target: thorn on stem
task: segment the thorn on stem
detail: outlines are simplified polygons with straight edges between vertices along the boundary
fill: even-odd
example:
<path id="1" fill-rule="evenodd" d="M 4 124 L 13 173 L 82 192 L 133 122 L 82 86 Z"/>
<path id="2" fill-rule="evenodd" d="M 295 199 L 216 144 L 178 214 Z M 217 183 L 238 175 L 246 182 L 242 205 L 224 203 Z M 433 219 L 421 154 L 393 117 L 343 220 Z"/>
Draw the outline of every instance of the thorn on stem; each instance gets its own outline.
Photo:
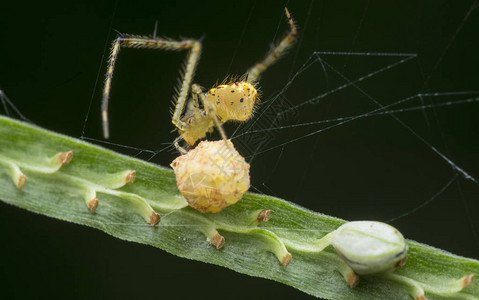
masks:
<path id="1" fill-rule="evenodd" d="M 258 214 L 257 219 L 258 223 L 265 222 L 267 222 L 269 220 L 271 213 L 272 212 L 268 209 L 269 210 L 263 210 Z"/>
<path id="2" fill-rule="evenodd" d="M 420 294 L 416 296 L 416 300 L 427 300 L 427 299 L 424 294 Z"/>
<path id="3" fill-rule="evenodd" d="M 396 267 L 401 267 L 405 265 L 407 261 L 407 256 L 405 256 L 405 257 L 396 263 Z"/>
<path id="4" fill-rule="evenodd" d="M 89 208 L 91 212 L 94 212 L 98 206 L 99 202 L 98 198 L 95 197 L 90 200 L 89 200 L 88 204 L 88 208 Z"/>
<path id="5" fill-rule="evenodd" d="M 282 263 L 284 267 L 287 267 L 290 263 L 292 259 L 292 257 L 291 253 L 287 252 L 283 258 L 282 259 Z"/>
<path id="6" fill-rule="evenodd" d="M 223 247 L 225 240 L 225 238 L 217 232 L 216 232 L 210 240 L 210 244 L 215 246 L 217 250 Z"/>
<path id="7" fill-rule="evenodd" d="M 59 164 L 62 165 L 69 163 L 72 160 L 73 156 L 73 152 L 71 151 L 67 151 L 69 152 L 63 152 L 59 153 L 58 157 L 59 161 Z"/>
<path id="8" fill-rule="evenodd" d="M 27 182 L 27 177 L 22 173 L 21 172 L 18 176 L 17 181 L 17 187 L 18 189 L 22 189 L 25 185 Z"/>
<path id="9" fill-rule="evenodd" d="M 150 220 L 149 223 L 153 226 L 155 226 L 160 222 L 161 218 L 160 214 L 157 213 L 153 211 L 152 212 L 150 216 Z"/>
<path id="10" fill-rule="evenodd" d="M 22 189 L 25 185 L 27 182 L 27 178 L 20 169 L 15 163 L 9 160 L 4 160 L 0 159 L 0 167 L 6 166 L 7 174 L 11 179 L 13 183 L 18 189 Z"/>
<path id="11" fill-rule="evenodd" d="M 65 152 L 59 152 L 53 156 L 50 160 L 50 165 L 49 163 L 50 170 L 46 172 L 50 173 L 55 172 L 60 169 L 63 165 L 67 164 L 72 160 L 73 156 L 73 152 L 72 151 L 69 151 Z"/>
<path id="12" fill-rule="evenodd" d="M 134 181 L 136 177 L 136 172 L 135 170 L 131 170 L 126 174 L 125 179 L 125 184 L 134 182 Z"/>
<path id="13" fill-rule="evenodd" d="M 348 284 L 350 287 L 350 288 L 354 288 L 358 285 L 359 281 L 359 276 L 355 273 L 352 271 L 346 275 L 346 279 Z"/>
<path id="14" fill-rule="evenodd" d="M 471 275 L 465 276 L 462 278 L 462 288 L 472 285 L 472 284 L 474 281 L 474 274 L 469 274 Z"/>
<path id="15" fill-rule="evenodd" d="M 131 183 L 135 181 L 136 177 L 136 171 L 134 170 L 126 170 L 115 173 L 106 175 L 101 181 L 101 184 L 108 188 L 113 189 L 117 189 L 122 187 L 129 183 Z"/>

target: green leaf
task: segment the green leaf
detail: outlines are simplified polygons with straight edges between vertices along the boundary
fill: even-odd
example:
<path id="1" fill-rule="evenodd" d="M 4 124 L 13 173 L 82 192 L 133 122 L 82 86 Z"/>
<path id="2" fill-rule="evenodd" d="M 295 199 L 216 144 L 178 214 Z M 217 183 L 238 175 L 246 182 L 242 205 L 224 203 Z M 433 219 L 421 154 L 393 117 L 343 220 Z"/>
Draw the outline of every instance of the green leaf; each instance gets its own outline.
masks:
<path id="1" fill-rule="evenodd" d="M 350 288 L 340 271 L 344 271 L 344 264 L 331 246 L 319 253 L 306 250 L 311 245 L 346 221 L 310 211 L 286 201 L 269 196 L 249 193 L 238 203 L 217 214 L 203 214 L 187 206 L 183 198 L 176 188 L 176 179 L 172 170 L 129 157 L 71 138 L 54 133 L 8 118 L 0 117 L 0 199 L 15 206 L 63 220 L 96 228 L 121 239 L 151 245 L 178 256 L 223 266 L 244 274 L 272 279 L 294 287 L 304 292 L 315 296 L 334 299 L 373 298 L 380 299 L 402 299 L 411 295 L 420 296 L 423 289 L 429 299 L 452 298 L 479 299 L 479 287 L 476 283 L 461 289 L 460 279 L 471 274 L 479 276 L 479 261 L 461 257 L 409 240 L 409 258 L 406 265 L 389 274 L 361 276 L 359 286 Z M 218 250 L 207 241 L 217 230 L 225 239 L 225 245 Z M 264 209 L 271 210 L 271 219 L 256 226 L 255 216 Z M 163 217 L 157 226 L 147 226 L 153 209 Z M 73 156 L 71 162 L 64 164 L 59 163 L 59 156 L 72 150 Z M 91 213 L 86 203 L 95 197 L 99 200 L 97 209 Z M 125 176 L 132 170 L 136 170 L 136 180 L 132 183 L 124 182 Z M 292 255 L 292 261 L 286 268 L 280 260 L 289 251 Z M 28 182 L 21 188 L 17 188 L 22 173 L 26 176 Z"/>

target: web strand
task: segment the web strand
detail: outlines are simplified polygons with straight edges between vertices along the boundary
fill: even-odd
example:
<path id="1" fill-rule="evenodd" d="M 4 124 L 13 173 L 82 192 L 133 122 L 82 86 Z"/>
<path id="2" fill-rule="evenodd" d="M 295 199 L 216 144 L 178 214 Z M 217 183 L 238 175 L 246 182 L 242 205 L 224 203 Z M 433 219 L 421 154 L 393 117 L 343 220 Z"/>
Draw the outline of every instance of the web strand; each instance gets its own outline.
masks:
<path id="1" fill-rule="evenodd" d="M 436 193 L 430 198 L 419 205 L 404 213 L 396 217 L 390 219 L 386 221 L 388 223 L 393 222 L 399 219 L 410 215 L 413 214 L 424 207 L 428 205 L 438 198 L 441 194 L 449 188 L 453 182 L 457 179 L 459 174 L 456 172 L 454 176 Z"/>
<path id="2" fill-rule="evenodd" d="M 319 52 L 315 52 L 316 59 L 321 62 L 346 82 L 345 84 L 323 93 L 318 96 L 296 105 L 282 113 L 286 113 L 293 109 L 297 109 L 303 106 L 316 104 L 318 100 L 323 98 L 347 87 L 353 87 L 379 107 L 379 108 L 368 113 L 375 113 L 389 107 L 381 104 L 378 100 L 374 98 L 357 85 L 361 81 L 368 79 L 417 57 L 417 54 L 407 54 L 403 55 L 380 53 L 365 53 L 364 56 L 405 56 L 405 58 L 353 80 L 348 78 L 319 56 Z M 478 184 L 477 180 L 446 156 L 409 126 L 396 116 L 394 112 L 388 114 L 396 121 L 445 161 L 454 169 L 460 172 L 466 178 Z M 262 150 L 256 151 L 249 157 L 251 161 L 255 156 L 272 150 L 277 148 L 303 139 L 361 118 L 363 117 L 359 115 L 341 121 L 338 123 L 296 138 L 291 139 L 287 142 Z M 288 88 L 299 74 L 304 71 L 305 66 L 309 67 L 313 64 L 310 64 L 308 59 L 301 69 L 296 73 L 281 92 L 282 93 Z M 263 110 L 267 110 L 275 101 L 273 98 Z M 475 99 L 468 99 L 467 101 L 475 102 Z M 349 53 L 346 55 L 358 55 L 358 53 L 351 54 Z M 345 52 L 339 52 L 341 56 Z M 418 94 L 422 97 L 424 95 Z M 332 54 L 330 51 L 328 54 Z"/>

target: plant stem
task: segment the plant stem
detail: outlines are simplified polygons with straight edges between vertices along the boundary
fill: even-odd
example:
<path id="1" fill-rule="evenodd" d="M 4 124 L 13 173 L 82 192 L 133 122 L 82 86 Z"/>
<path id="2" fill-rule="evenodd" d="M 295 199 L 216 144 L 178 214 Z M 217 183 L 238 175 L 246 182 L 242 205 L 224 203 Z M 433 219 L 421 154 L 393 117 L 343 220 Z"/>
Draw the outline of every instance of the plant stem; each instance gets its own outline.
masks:
<path id="1" fill-rule="evenodd" d="M 188 207 L 176 187 L 175 176 L 171 170 L 113 152 L 87 143 L 4 117 L 0 117 L 0 199 L 15 206 L 63 220 L 100 229 L 118 238 L 154 246 L 178 256 L 223 266 L 245 274 L 272 279 L 294 287 L 313 296 L 335 299 L 371 298 L 382 299 L 401 299 L 408 295 L 414 297 L 479 299 L 479 285 L 472 283 L 473 277 L 479 275 L 479 264 L 477 260 L 460 257 L 413 241 L 408 241 L 409 253 L 407 264 L 393 273 L 365 276 L 358 278 L 334 251 L 332 247 L 326 246 L 323 251 L 319 240 L 343 224 L 344 220 L 309 211 L 283 200 L 264 195 L 247 193 L 241 201 L 217 214 L 205 214 Z M 154 226 L 135 226 L 149 223 Z"/>

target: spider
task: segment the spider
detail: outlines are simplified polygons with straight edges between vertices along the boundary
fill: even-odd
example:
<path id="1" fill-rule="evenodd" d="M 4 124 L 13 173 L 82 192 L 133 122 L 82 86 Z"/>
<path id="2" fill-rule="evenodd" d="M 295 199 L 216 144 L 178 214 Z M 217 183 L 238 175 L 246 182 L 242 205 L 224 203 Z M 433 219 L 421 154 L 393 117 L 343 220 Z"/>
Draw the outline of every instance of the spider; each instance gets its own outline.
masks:
<path id="1" fill-rule="evenodd" d="M 102 118 L 103 134 L 105 139 L 109 139 L 109 130 L 108 107 L 113 74 L 115 65 L 121 47 L 132 48 L 158 49 L 174 51 L 188 49 L 189 53 L 186 60 L 184 71 L 181 77 L 181 83 L 175 98 L 175 107 L 172 118 L 172 122 L 178 129 L 180 136 L 174 141 L 175 147 L 183 154 L 187 152 L 178 143 L 183 140 L 191 146 L 211 132 L 217 127 L 223 139 L 227 139 L 221 125 L 229 120 L 240 121 L 247 121 L 252 115 L 258 92 L 256 88 L 256 83 L 264 71 L 278 60 L 293 44 L 297 35 L 297 29 L 287 7 L 285 12 L 290 28 L 286 36 L 274 47 L 267 53 L 263 60 L 257 63 L 247 70 L 246 74 L 240 77 L 238 81 L 234 80 L 226 84 L 221 84 L 206 92 L 197 84 L 192 84 L 193 78 L 202 48 L 201 40 L 191 39 L 174 40 L 166 38 L 149 37 L 123 34 L 113 41 L 104 84 L 102 103 Z M 187 110 L 183 115 L 186 104 Z M 188 95 L 191 87 L 191 96 Z"/>

